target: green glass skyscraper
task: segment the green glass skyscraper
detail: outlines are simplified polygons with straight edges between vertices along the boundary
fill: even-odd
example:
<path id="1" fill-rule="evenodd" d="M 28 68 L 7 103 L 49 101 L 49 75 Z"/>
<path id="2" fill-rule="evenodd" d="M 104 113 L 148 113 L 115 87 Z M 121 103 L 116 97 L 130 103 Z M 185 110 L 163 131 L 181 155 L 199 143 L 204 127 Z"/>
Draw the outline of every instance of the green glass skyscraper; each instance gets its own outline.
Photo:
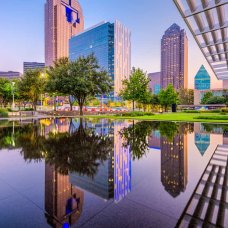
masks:
<path id="1" fill-rule="evenodd" d="M 211 81 L 210 76 L 204 66 L 202 65 L 199 70 L 195 77 L 195 89 L 198 90 L 209 90 L 210 88 Z"/>

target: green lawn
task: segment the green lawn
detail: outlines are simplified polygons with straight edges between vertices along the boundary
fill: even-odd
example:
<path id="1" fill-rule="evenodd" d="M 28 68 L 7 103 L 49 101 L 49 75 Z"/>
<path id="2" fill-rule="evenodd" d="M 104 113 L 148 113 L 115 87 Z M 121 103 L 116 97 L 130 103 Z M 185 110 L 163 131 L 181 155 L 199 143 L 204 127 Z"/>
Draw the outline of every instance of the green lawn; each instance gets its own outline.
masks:
<path id="1" fill-rule="evenodd" d="M 187 122 L 203 122 L 222 123 L 228 123 L 228 115 L 223 115 L 212 113 L 206 113 L 208 114 L 202 113 L 165 113 L 161 114 L 156 114 L 152 116 L 148 116 L 130 117 L 124 117 L 112 115 L 105 115 L 87 116 L 90 117 L 101 118 L 120 119 L 127 119 L 146 120 L 167 121 L 177 121 L 182 122 L 180 121 Z"/>

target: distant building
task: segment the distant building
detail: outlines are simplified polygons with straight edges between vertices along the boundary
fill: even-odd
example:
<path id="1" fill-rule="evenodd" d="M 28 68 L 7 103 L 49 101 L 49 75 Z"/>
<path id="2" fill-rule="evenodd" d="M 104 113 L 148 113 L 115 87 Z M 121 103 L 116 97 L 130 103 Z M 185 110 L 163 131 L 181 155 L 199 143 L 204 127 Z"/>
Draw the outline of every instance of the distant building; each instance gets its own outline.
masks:
<path id="1" fill-rule="evenodd" d="M 70 60 L 75 60 L 82 56 L 87 56 L 93 53 L 97 59 L 100 66 L 108 72 L 113 81 L 114 91 L 114 97 L 117 97 L 119 93 L 122 88 L 122 80 L 129 77 L 131 68 L 131 34 L 129 30 L 119 22 L 117 20 L 115 23 L 105 22 L 99 24 L 77 35 L 70 39 Z"/>
<path id="2" fill-rule="evenodd" d="M 211 79 L 210 76 L 204 66 L 202 65 L 199 70 L 195 77 L 195 89 L 198 90 L 210 90 L 211 83 Z"/>
<path id="3" fill-rule="evenodd" d="M 45 6 L 45 65 L 48 66 L 52 65 L 54 61 L 62 57 L 69 57 L 69 39 L 74 35 L 78 33 L 83 31 L 84 27 L 84 19 L 82 10 L 78 0 L 47 0 Z"/>
<path id="4" fill-rule="evenodd" d="M 167 88 L 168 84 L 172 84 L 176 90 L 184 88 L 188 88 L 188 41 L 185 30 L 181 29 L 177 24 L 173 24 L 169 29 L 165 31 L 165 33 L 162 38 L 161 43 L 161 88 Z"/>
<path id="5" fill-rule="evenodd" d="M 44 69 L 45 67 L 45 63 L 31 62 L 24 62 L 23 65 L 23 71 L 24 73 L 29 70 L 40 69 Z"/>
<path id="6" fill-rule="evenodd" d="M 20 72 L 16 72 L 12 71 L 4 72 L 0 71 L 0 78 L 6 78 L 11 80 L 12 79 L 17 79 L 21 77 L 21 73 Z"/>
<path id="7" fill-rule="evenodd" d="M 161 72 L 157 72 L 155 73 L 150 73 L 149 72 L 148 77 L 150 81 L 149 85 L 150 89 L 151 90 L 153 94 L 158 94 L 160 92 L 161 88 Z"/>

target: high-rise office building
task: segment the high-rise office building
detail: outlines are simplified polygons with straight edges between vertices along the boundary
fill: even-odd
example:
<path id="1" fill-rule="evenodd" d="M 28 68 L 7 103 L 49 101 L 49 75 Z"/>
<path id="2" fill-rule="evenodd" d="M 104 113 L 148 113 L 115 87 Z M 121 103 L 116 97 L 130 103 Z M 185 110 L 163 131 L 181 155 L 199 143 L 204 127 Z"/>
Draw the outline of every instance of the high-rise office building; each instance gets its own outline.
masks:
<path id="1" fill-rule="evenodd" d="M 209 75 L 207 71 L 203 65 L 202 65 L 197 73 L 195 77 L 195 89 L 198 90 L 210 90 L 211 80 Z"/>
<path id="2" fill-rule="evenodd" d="M 24 62 L 23 65 L 23 71 L 24 73 L 29 70 L 40 69 L 44 69 L 45 65 L 45 63 L 33 62 Z"/>
<path id="3" fill-rule="evenodd" d="M 9 72 L 0 71 L 0 78 L 4 78 L 12 80 L 12 79 L 16 79 L 21 77 L 21 73 L 20 72 L 8 71 Z"/>
<path id="4" fill-rule="evenodd" d="M 45 6 L 45 65 L 48 66 L 52 65 L 55 60 L 62 57 L 69 57 L 69 39 L 74 35 L 78 33 L 83 31 L 84 27 L 84 22 L 83 13 L 80 5 L 78 0 L 47 0 Z"/>
<path id="5" fill-rule="evenodd" d="M 165 33 L 162 38 L 161 43 L 161 88 L 167 88 L 168 84 L 172 84 L 176 90 L 184 88 L 188 88 L 188 40 L 185 31 L 178 26 L 177 24 L 173 24 L 169 29 L 165 31 Z"/>
<path id="6" fill-rule="evenodd" d="M 149 87 L 152 93 L 154 94 L 158 94 L 160 92 L 161 88 L 161 74 L 160 72 L 157 72 L 153 73 L 149 73 L 148 75 L 149 81 L 150 79 L 149 86 Z"/>
<path id="7" fill-rule="evenodd" d="M 119 22 L 117 20 L 115 23 L 105 22 L 99 24 L 77 35 L 70 39 L 70 60 L 75 60 L 81 56 L 87 56 L 93 53 L 97 59 L 100 66 L 108 72 L 113 81 L 114 91 L 114 96 L 116 97 L 122 88 L 122 80 L 129 77 L 131 68 L 131 34 L 129 30 Z"/>

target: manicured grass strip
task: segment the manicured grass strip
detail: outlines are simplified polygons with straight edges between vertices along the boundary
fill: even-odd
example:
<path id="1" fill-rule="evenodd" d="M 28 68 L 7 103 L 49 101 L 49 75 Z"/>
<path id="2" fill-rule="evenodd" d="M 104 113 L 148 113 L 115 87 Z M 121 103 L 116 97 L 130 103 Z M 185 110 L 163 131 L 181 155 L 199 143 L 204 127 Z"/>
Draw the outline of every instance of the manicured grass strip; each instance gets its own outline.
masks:
<path id="1" fill-rule="evenodd" d="M 196 116 L 198 117 L 194 117 L 194 119 L 200 119 L 203 120 L 201 119 L 206 120 L 228 120 L 228 116 Z"/>

